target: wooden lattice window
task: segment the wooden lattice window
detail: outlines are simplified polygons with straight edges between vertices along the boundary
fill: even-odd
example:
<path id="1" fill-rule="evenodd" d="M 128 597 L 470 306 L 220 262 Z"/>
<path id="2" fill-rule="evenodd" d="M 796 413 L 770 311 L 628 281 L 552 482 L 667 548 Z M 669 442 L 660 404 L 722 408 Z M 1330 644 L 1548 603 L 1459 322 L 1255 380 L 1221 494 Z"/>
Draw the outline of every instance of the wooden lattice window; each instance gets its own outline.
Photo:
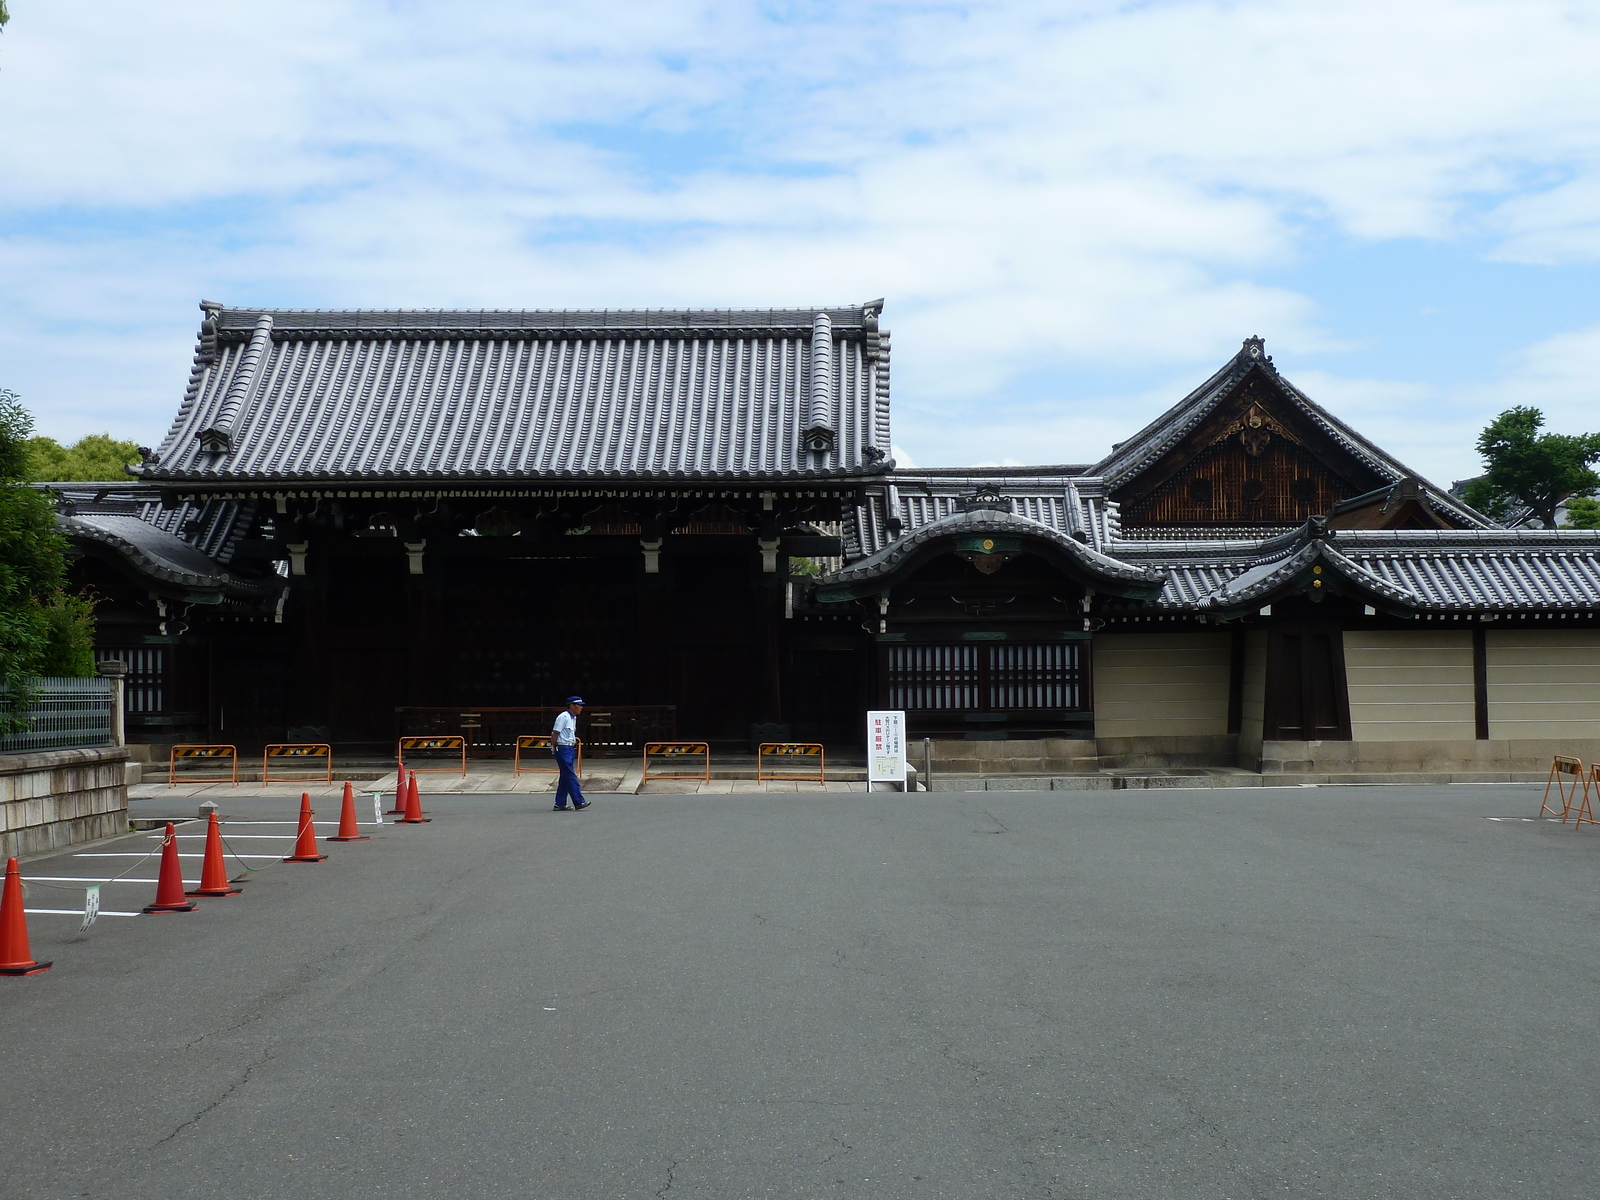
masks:
<path id="1" fill-rule="evenodd" d="M 953 712 L 994 712 L 1040 710 L 1084 711 L 1089 707 L 1081 641 L 1037 643 L 963 643 L 940 645 L 892 645 L 888 647 L 888 707 L 912 711 Z"/>
<path id="2" fill-rule="evenodd" d="M 96 661 L 120 660 L 127 664 L 128 672 L 125 678 L 125 711 L 130 714 L 158 714 L 166 711 L 165 682 L 165 649 L 160 647 L 104 648 L 95 650 Z"/>

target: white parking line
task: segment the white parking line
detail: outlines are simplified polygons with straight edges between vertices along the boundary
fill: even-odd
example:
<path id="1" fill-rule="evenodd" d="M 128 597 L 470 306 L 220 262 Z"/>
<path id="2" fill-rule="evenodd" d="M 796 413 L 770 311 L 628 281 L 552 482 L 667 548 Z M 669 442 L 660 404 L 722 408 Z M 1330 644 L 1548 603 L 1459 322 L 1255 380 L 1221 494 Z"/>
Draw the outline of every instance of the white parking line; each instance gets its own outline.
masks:
<path id="1" fill-rule="evenodd" d="M 229 835 L 231 840 L 297 840 L 295 835 Z M 190 835 L 174 834 L 175 839 L 203 840 L 209 835 L 205 834 L 196 834 Z M 164 834 L 153 834 L 149 836 L 151 840 L 164 840 Z"/>
<path id="2" fill-rule="evenodd" d="M 299 822 L 294 820 L 273 820 L 247 821 L 227 820 L 218 822 L 224 827 L 253 825 L 284 826 L 298 826 Z M 337 826 L 340 822 L 336 820 L 314 820 L 313 825 Z M 378 822 L 358 822 L 359 827 L 378 826 Z"/>
<path id="3" fill-rule="evenodd" d="M 84 918 L 84 909 L 46 909 L 24 908 L 24 912 L 30 915 L 67 915 Z M 100 910 L 98 915 L 102 917 L 137 917 L 145 914 L 137 912 L 125 912 Z"/>
<path id="4" fill-rule="evenodd" d="M 89 884 L 131 883 L 136 884 L 158 884 L 158 879 L 124 878 L 24 876 L 23 883 L 35 881 L 46 882 L 77 882 Z M 185 880 L 184 883 L 197 883 L 198 881 Z"/>
<path id="5" fill-rule="evenodd" d="M 148 854 L 132 853 L 98 852 L 80 852 L 72 857 L 88 857 L 147 858 Z M 226 851 L 224 856 L 239 859 L 251 858 L 256 859 L 279 860 L 283 856 L 273 855 L 264 855 L 238 854 Z M 178 858 L 204 859 L 204 853 L 188 854 L 179 852 Z"/>

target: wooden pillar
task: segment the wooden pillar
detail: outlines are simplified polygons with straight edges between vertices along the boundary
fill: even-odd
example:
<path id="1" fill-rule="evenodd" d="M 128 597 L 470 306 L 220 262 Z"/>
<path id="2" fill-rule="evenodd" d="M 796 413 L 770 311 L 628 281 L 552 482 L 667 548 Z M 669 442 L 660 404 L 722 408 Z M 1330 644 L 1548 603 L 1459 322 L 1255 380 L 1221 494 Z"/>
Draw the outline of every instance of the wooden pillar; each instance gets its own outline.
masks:
<path id="1" fill-rule="evenodd" d="M 295 636 L 291 651 L 293 661 L 288 681 L 289 687 L 288 721 L 290 725 L 326 724 L 330 683 L 325 632 L 326 589 L 322 578 L 309 574 L 296 582 L 290 600 L 296 606 Z"/>
<path id="2" fill-rule="evenodd" d="M 674 703 L 675 689 L 672 685 L 671 674 L 674 651 L 670 641 L 671 564 L 662 564 L 659 573 L 645 573 L 642 554 L 637 569 L 637 702 L 644 704 Z"/>
<path id="3" fill-rule="evenodd" d="M 1246 632 L 1243 627 L 1235 626 L 1231 633 L 1227 731 L 1231 736 L 1242 732 L 1245 664 Z"/>
<path id="4" fill-rule="evenodd" d="M 433 665 L 438 654 L 434 644 L 432 612 L 438 606 L 425 576 L 408 576 L 404 580 L 406 680 L 405 703 L 411 706 L 423 706 L 440 702 L 435 690 Z"/>
<path id="5" fill-rule="evenodd" d="M 783 584 L 787 574 L 787 559 L 780 555 L 778 560 L 781 570 L 781 574 L 762 574 L 759 594 L 762 622 L 764 676 L 760 695 L 764 721 L 779 722 L 783 719 L 782 696 L 782 647 L 785 621 L 784 616 L 785 593 Z"/>
<path id="6" fill-rule="evenodd" d="M 1475 733 L 1476 740 L 1489 740 L 1490 734 L 1487 681 L 1486 630 L 1480 626 L 1472 630 Z"/>

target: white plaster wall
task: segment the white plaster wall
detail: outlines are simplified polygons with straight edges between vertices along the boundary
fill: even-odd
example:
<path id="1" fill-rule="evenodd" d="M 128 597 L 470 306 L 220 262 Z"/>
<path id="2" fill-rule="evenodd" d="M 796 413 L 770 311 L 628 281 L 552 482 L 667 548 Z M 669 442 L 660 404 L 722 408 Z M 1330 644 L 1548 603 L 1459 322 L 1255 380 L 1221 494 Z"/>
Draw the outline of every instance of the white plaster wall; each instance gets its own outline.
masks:
<path id="1" fill-rule="evenodd" d="M 1343 633 L 1352 735 L 1354 742 L 1472 740 L 1476 737 L 1471 632 L 1467 630 L 1407 630 L 1385 631 L 1356 630 Z"/>
<path id="2" fill-rule="evenodd" d="M 1167 736 L 1227 735 L 1230 634 L 1223 633 L 1098 634 L 1092 642 L 1096 738 Z"/>
<path id="3" fill-rule="evenodd" d="M 1489 629 L 1486 636 L 1488 705 L 1491 738 L 1503 739 L 1600 738 L 1600 630 Z"/>

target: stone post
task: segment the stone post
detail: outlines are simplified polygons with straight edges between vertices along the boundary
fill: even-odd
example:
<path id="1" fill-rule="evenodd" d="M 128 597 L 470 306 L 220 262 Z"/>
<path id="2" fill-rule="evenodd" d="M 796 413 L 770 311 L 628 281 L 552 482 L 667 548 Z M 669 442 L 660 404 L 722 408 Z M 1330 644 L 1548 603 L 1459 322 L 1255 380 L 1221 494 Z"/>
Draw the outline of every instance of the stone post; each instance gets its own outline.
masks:
<path id="1" fill-rule="evenodd" d="M 125 680 L 129 669 L 127 663 L 121 660 L 106 660 L 97 664 L 97 674 L 109 680 L 111 691 L 110 720 L 112 745 L 117 747 L 126 746 L 125 727 Z"/>

